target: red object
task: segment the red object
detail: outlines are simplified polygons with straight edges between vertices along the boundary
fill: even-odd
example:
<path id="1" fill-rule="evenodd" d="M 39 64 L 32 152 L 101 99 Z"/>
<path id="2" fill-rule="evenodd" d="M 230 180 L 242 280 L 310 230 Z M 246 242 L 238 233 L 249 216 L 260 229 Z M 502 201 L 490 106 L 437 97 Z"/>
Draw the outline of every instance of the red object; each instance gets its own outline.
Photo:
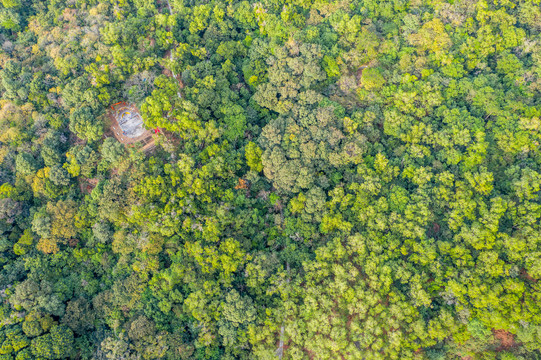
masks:
<path id="1" fill-rule="evenodd" d="M 117 105 L 122 103 L 123 102 L 120 102 L 113 104 L 113 106 Z"/>
<path id="2" fill-rule="evenodd" d="M 156 134 L 160 133 L 160 132 L 159 128 L 155 128 L 157 129 L 154 129 L 155 133 Z"/>

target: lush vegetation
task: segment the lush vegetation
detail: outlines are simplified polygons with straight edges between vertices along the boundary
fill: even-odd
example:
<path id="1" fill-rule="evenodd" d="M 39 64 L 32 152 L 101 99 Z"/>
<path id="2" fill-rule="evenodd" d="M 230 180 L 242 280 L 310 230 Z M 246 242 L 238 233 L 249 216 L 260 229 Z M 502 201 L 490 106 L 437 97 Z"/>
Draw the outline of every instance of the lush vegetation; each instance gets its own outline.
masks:
<path id="1" fill-rule="evenodd" d="M 78 0 L 0 0 L 0 360 L 51 359 L 528 359 L 541 358 L 541 151 L 541 8 L 539 0 L 291 0 L 236 1 L 232 0 Z M 150 155 L 108 137 L 107 108 L 120 100 L 138 105 L 148 128 L 164 128 L 156 137 L 157 147 Z"/>

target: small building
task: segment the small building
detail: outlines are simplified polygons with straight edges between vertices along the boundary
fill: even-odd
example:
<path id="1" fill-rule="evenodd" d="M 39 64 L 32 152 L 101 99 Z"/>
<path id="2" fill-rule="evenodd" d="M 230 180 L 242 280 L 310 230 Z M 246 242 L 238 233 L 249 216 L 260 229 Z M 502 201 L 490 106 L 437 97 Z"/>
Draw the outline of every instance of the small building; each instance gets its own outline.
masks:
<path id="1" fill-rule="evenodd" d="M 129 146 L 137 143 L 141 143 L 143 150 L 148 151 L 154 148 L 154 139 L 152 135 L 160 132 L 159 129 L 151 130 L 145 128 L 143 120 L 137 108 L 133 105 L 122 102 L 111 105 L 110 115 L 111 125 L 111 131 L 115 138 L 124 145 Z"/>

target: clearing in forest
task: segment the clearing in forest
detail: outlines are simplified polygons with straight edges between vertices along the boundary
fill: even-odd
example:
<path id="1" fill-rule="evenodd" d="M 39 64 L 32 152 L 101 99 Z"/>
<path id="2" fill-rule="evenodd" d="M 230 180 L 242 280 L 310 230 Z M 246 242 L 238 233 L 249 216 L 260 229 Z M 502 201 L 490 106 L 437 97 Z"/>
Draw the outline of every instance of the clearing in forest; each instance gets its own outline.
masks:
<path id="1" fill-rule="evenodd" d="M 145 129 L 142 117 L 135 105 L 130 105 L 124 102 L 120 102 L 111 106 L 111 110 L 109 112 L 109 116 L 111 123 L 110 129 L 115 138 L 121 143 L 127 146 L 137 143 L 141 143 L 143 150 L 148 151 L 154 147 L 154 140 L 151 134 L 160 133 L 159 129 L 150 130 Z"/>

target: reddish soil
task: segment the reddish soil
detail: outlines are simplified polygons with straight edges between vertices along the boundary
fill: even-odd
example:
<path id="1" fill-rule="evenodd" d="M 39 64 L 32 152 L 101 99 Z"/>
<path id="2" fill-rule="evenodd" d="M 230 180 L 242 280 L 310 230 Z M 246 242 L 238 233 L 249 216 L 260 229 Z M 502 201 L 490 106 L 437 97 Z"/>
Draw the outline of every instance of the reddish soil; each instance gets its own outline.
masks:
<path id="1" fill-rule="evenodd" d="M 526 269 L 522 268 L 520 272 L 520 277 L 529 281 L 533 282 L 537 282 L 538 280 L 534 278 L 530 275 L 527 273 Z"/>
<path id="2" fill-rule="evenodd" d="M 495 338 L 500 341 L 500 345 L 497 350 L 498 351 L 503 351 L 508 350 L 517 346 L 519 346 L 518 345 L 515 340 L 515 335 L 507 331 L 503 330 L 492 330 L 493 333 Z"/>
<path id="3" fill-rule="evenodd" d="M 88 179 L 84 180 L 81 180 L 79 185 L 80 187 L 81 192 L 89 194 L 95 187 L 98 184 L 99 180 L 97 179 Z"/>
<path id="4" fill-rule="evenodd" d="M 359 68 L 356 73 L 356 79 L 358 84 L 360 84 L 360 81 L 362 77 L 362 73 L 365 68 L 364 66 L 360 68 Z"/>
<path id="5" fill-rule="evenodd" d="M 311 360 L 314 359 L 316 354 L 312 351 L 308 349 L 304 348 L 303 347 L 303 351 L 307 354 L 309 359 Z"/>
<path id="6" fill-rule="evenodd" d="M 75 133 L 71 132 L 70 131 L 69 139 L 69 143 L 73 144 L 74 145 L 85 145 L 86 143 L 86 141 L 78 137 Z"/>
<path id="7" fill-rule="evenodd" d="M 147 130 L 141 135 L 137 137 L 130 137 L 123 135 L 122 130 L 119 125 L 115 116 L 115 112 L 118 106 L 113 105 L 108 112 L 108 118 L 110 125 L 108 135 L 113 136 L 121 143 L 127 146 L 133 145 L 137 143 L 141 143 L 145 152 L 155 147 L 153 135 L 155 134 L 155 130 Z M 138 109 L 133 105 L 129 106 L 131 112 L 138 112 Z"/>

